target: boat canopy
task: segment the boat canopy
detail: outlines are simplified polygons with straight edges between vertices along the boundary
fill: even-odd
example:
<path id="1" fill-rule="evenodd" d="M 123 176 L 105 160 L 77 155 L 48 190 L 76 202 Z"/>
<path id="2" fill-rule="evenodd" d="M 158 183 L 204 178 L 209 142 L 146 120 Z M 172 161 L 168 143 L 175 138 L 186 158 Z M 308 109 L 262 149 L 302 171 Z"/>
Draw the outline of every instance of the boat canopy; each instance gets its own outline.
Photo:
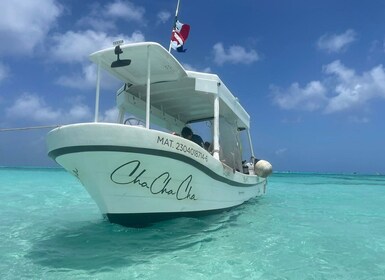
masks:
<path id="1" fill-rule="evenodd" d="M 215 117 L 215 102 L 219 100 L 219 117 L 224 118 L 240 129 L 248 129 L 250 124 L 250 118 L 248 114 L 226 86 L 216 74 L 188 71 L 165 49 L 159 43 L 145 42 L 121 45 L 117 48 L 112 47 L 90 54 L 90 59 L 100 67 L 122 81 L 125 85 L 117 92 L 117 101 L 119 109 L 132 110 L 137 114 L 146 111 L 147 89 L 147 83 L 149 83 L 150 93 L 151 119 L 153 122 L 153 113 L 160 120 L 166 121 L 175 120 L 174 127 L 179 127 L 189 123 L 212 119 Z M 122 67 L 111 67 L 113 62 L 119 60 L 130 60 L 129 65 Z"/>

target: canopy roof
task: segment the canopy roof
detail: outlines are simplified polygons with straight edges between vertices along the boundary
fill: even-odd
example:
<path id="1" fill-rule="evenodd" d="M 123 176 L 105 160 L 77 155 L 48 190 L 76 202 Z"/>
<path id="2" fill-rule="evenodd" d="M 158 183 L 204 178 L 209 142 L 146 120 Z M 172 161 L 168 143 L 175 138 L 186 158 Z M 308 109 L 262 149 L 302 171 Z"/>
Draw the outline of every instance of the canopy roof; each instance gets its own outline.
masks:
<path id="1" fill-rule="evenodd" d="M 137 43 L 121 45 L 121 50 L 120 59 L 131 59 L 131 64 L 127 66 L 115 68 L 111 68 L 111 63 L 117 60 L 117 56 L 114 52 L 114 47 L 108 48 L 94 53 L 90 55 L 91 60 L 120 80 L 125 84 L 123 90 L 130 94 L 135 98 L 146 101 L 146 90 L 148 59 L 149 53 L 151 73 L 150 79 L 151 87 L 151 96 L 150 100 L 151 106 L 172 117 L 177 119 L 183 123 L 187 123 L 212 118 L 214 117 L 214 100 L 218 95 L 219 99 L 220 115 L 241 128 L 248 128 L 250 119 L 248 114 L 217 75 L 190 71 L 186 71 L 180 63 L 165 49 L 161 45 L 151 42 L 145 42 L 143 43 Z"/>

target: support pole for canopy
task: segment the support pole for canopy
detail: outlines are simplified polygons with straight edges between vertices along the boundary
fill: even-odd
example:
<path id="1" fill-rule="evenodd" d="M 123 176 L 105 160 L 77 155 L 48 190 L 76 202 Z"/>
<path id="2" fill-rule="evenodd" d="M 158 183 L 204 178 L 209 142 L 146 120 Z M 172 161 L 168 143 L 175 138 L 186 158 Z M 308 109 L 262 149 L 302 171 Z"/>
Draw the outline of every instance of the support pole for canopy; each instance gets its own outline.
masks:
<path id="1" fill-rule="evenodd" d="M 219 160 L 219 148 L 220 150 L 219 142 L 219 138 L 220 134 L 219 129 L 219 91 L 215 97 L 214 104 L 214 123 L 213 142 L 214 146 L 213 153 L 214 158 Z"/>
<path id="2" fill-rule="evenodd" d="M 98 122 L 99 104 L 100 86 L 100 67 L 101 69 L 100 63 L 98 63 L 97 76 L 96 90 L 95 107 L 95 113 L 94 122 Z"/>
<path id="3" fill-rule="evenodd" d="M 147 81 L 146 90 L 147 88 L 146 97 L 146 128 L 149 129 L 150 127 L 150 95 L 151 71 L 150 51 L 150 46 L 147 46 Z"/>
<path id="4" fill-rule="evenodd" d="M 255 158 L 252 142 L 249 128 L 247 128 L 248 140 L 249 138 L 249 143 L 251 154 L 253 160 L 253 162 Z M 254 162 L 253 163 L 254 165 Z"/>
<path id="5" fill-rule="evenodd" d="M 173 28 L 172 30 L 174 30 L 176 27 L 177 18 L 179 9 L 180 0 L 178 0 L 176 9 L 174 21 Z M 171 39 L 170 41 L 169 50 L 167 51 L 171 52 Z"/>

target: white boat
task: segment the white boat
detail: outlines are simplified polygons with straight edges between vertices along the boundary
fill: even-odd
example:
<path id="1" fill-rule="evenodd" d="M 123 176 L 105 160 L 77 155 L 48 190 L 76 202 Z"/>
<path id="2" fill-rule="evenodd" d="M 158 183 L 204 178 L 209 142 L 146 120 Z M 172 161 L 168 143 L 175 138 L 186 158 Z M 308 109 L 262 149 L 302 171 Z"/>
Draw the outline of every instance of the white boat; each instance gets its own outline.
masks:
<path id="1" fill-rule="evenodd" d="M 116 92 L 117 107 L 119 112 L 117 123 L 106 123 L 98 122 L 98 109 L 100 81 L 99 74 L 96 89 L 95 121 L 91 123 L 78 123 L 59 127 L 50 131 L 47 137 L 48 153 L 58 164 L 77 177 L 97 204 L 101 212 L 110 222 L 130 226 L 139 226 L 166 219 L 183 216 L 196 216 L 230 209 L 266 192 L 267 177 L 272 171 L 272 167 L 267 161 L 261 160 L 254 165 L 254 157 L 249 130 L 250 126 L 250 117 L 234 96 L 217 75 L 185 70 L 175 57 L 159 44 L 151 42 L 118 45 L 90 54 L 90 59 L 98 65 L 98 74 L 102 68 L 119 79 L 124 85 Z M 201 135 L 211 144 L 209 150 L 178 135 L 184 126 L 200 126 L 196 123 L 209 123 L 211 135 Z M 241 133 L 250 146 L 248 155 L 249 163 L 243 163 Z"/>

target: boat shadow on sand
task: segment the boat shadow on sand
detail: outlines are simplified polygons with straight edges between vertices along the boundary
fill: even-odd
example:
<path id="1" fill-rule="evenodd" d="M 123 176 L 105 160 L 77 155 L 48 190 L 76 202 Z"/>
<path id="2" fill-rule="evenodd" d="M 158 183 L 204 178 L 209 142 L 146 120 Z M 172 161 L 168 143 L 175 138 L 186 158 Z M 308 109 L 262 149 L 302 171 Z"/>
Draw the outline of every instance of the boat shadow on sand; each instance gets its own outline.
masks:
<path id="1" fill-rule="evenodd" d="M 187 250 L 191 252 L 197 251 L 206 243 L 214 241 L 218 237 L 217 232 L 236 225 L 238 217 L 246 206 L 242 206 L 227 212 L 198 218 L 178 218 L 173 220 L 161 222 L 145 228 L 128 228 L 101 220 L 86 224 L 72 223 L 65 228 L 55 228 L 47 229 L 47 233 L 34 243 L 29 253 L 25 256 L 33 262 L 42 266 L 65 269 L 78 269 L 98 272 L 111 270 L 118 267 L 147 263 L 160 255 L 178 251 Z"/>

